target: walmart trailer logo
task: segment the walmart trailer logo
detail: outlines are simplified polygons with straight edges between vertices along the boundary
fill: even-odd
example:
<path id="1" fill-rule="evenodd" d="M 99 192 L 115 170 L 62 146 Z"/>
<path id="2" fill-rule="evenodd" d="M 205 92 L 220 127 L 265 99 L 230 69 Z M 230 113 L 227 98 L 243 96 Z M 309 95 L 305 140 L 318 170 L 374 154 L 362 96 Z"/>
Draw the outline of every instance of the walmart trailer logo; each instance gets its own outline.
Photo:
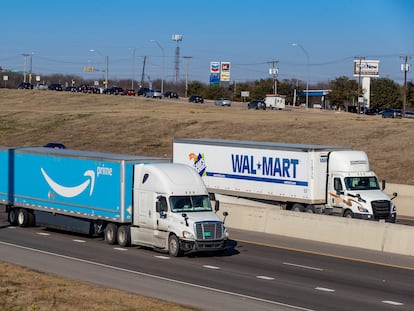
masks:
<path id="1" fill-rule="evenodd" d="M 56 182 L 47 174 L 43 168 L 41 168 L 42 174 L 49 186 L 58 194 L 64 197 L 71 198 L 79 195 L 83 192 L 90 186 L 89 196 L 91 196 L 93 192 L 94 188 L 95 178 L 95 172 L 92 170 L 88 170 L 82 175 L 88 179 L 76 186 L 69 187 L 61 185 Z"/>
<path id="2" fill-rule="evenodd" d="M 195 153 L 190 153 L 189 156 L 190 160 L 194 161 L 193 162 L 193 166 L 200 176 L 205 176 L 206 174 L 206 164 L 204 158 L 204 154 L 199 153 L 197 156 Z"/>

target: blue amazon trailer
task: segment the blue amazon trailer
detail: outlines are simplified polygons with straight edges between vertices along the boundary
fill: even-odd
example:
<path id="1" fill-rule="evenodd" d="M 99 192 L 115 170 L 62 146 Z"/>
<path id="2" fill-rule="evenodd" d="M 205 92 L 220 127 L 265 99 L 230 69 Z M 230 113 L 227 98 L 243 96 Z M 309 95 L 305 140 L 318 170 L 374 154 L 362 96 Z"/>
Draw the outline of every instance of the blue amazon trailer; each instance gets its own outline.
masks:
<path id="1" fill-rule="evenodd" d="M 171 255 L 176 256 L 186 252 L 207 251 L 223 251 L 227 235 L 223 221 L 213 212 L 208 192 L 201 177 L 188 165 L 171 163 L 170 159 L 107 153 L 39 147 L 12 147 L 0 149 L 0 203 L 6 206 L 10 224 L 22 227 L 39 225 L 45 227 L 93 235 L 102 233 L 107 244 L 117 244 L 121 246 L 138 245 L 146 246 L 168 251 Z M 216 213 L 219 207 L 216 201 Z"/>
<path id="2" fill-rule="evenodd" d="M 36 224 L 42 224 L 59 229 L 67 229 L 84 233 L 91 233 L 90 221 L 74 221 L 74 218 L 108 221 L 122 223 L 130 223 L 132 219 L 133 179 L 133 170 L 135 165 L 140 164 L 168 161 L 163 159 L 139 156 L 115 154 L 63 149 L 55 149 L 40 147 L 17 147 L 0 150 L 1 173 L 0 180 L 0 202 L 7 206 L 21 207 L 33 211 L 20 216 L 16 213 L 9 213 L 9 220 L 12 224 L 29 225 L 34 221 L 32 215 L 36 215 Z M 58 217 L 62 215 L 72 216 L 73 218 Z"/>

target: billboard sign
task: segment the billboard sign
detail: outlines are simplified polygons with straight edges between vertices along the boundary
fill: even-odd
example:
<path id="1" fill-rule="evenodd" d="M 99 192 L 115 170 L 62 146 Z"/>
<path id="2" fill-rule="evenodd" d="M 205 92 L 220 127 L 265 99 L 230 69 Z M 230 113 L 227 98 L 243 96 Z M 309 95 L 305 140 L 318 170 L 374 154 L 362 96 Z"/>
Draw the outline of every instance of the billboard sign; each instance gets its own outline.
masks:
<path id="1" fill-rule="evenodd" d="M 377 60 L 363 60 L 355 59 L 354 62 L 354 76 L 371 77 L 379 77 L 379 61 Z"/>

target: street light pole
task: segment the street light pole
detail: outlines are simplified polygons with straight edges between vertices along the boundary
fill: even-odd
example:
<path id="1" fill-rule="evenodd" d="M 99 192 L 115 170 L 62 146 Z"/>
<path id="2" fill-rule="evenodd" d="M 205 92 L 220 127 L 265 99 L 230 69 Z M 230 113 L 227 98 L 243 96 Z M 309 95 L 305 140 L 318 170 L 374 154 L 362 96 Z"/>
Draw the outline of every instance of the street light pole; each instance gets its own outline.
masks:
<path id="1" fill-rule="evenodd" d="M 303 48 L 303 46 L 297 43 L 293 43 L 292 46 L 296 46 L 300 48 L 304 53 L 306 55 L 307 61 L 307 69 L 306 94 L 306 109 L 308 109 L 309 105 L 309 55 L 307 51 Z"/>
<path id="2" fill-rule="evenodd" d="M 108 88 L 108 78 L 109 62 L 109 56 L 105 56 L 105 88 Z M 98 50 L 94 49 L 91 49 L 88 51 L 92 52 L 96 52 L 98 55 L 103 56 Z"/>
<path id="3" fill-rule="evenodd" d="M 185 56 L 182 58 L 186 59 L 186 76 L 185 93 L 185 97 L 188 97 L 188 76 L 189 60 L 193 57 L 189 56 Z"/>
<path id="4" fill-rule="evenodd" d="M 161 92 L 163 95 L 164 91 L 164 55 L 165 57 L 164 53 L 164 49 L 157 40 L 150 40 L 150 42 L 153 42 L 157 44 L 157 46 L 161 49 L 162 53 L 162 69 L 161 86 Z"/>

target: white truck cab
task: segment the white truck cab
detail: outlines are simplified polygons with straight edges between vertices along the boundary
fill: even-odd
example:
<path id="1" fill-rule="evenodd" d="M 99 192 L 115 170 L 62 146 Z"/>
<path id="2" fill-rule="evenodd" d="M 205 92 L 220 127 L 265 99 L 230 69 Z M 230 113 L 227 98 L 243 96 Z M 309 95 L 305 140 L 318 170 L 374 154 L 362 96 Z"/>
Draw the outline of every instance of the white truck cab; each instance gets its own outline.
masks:
<path id="1" fill-rule="evenodd" d="M 201 178 L 191 167 L 182 164 L 159 163 L 155 164 L 136 165 L 134 169 L 134 209 L 133 222 L 131 226 L 131 245 L 145 245 L 167 251 L 173 256 L 177 256 L 183 253 L 202 251 L 220 251 L 224 250 L 227 233 L 222 220 L 216 214 L 213 210 L 208 193 Z M 214 210 L 218 212 L 218 201 Z"/>
<path id="2" fill-rule="evenodd" d="M 341 212 L 343 216 L 364 219 L 378 220 L 382 219 L 391 222 L 395 222 L 396 218 L 396 208 L 392 201 L 391 201 L 397 194 L 391 199 L 382 191 L 385 186 L 385 181 L 381 189 L 380 184 L 376 175 L 370 168 L 368 158 L 365 152 L 349 150 L 350 151 L 334 151 L 330 153 L 328 163 L 328 189 L 327 210 L 331 209 L 332 213 Z"/>

